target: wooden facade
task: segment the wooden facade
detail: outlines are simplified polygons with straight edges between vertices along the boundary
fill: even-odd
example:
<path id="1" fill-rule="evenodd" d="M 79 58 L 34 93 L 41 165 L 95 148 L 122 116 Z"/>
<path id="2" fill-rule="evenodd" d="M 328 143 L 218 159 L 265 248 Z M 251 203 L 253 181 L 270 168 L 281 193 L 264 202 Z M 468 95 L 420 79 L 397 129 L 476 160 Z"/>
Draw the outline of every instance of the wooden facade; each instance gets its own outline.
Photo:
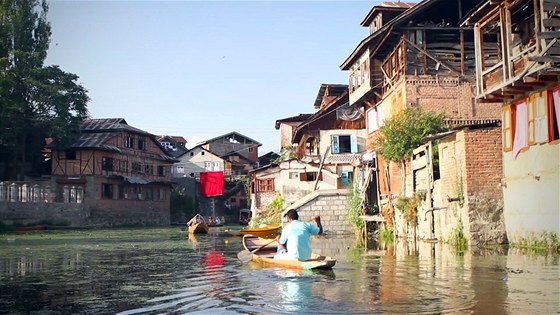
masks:
<path id="1" fill-rule="evenodd" d="M 90 210 L 95 220 L 102 221 L 104 225 L 123 224 L 134 224 L 134 217 L 140 211 L 150 212 L 157 211 L 158 215 L 151 214 L 155 225 L 169 220 L 169 205 L 171 185 L 171 167 L 175 161 L 158 143 L 155 136 L 128 125 L 124 119 L 86 119 L 81 126 L 81 134 L 78 140 L 65 150 L 58 150 L 53 147 L 52 154 L 52 179 L 56 184 L 56 201 L 84 203 Z M 75 200 L 77 194 L 64 195 L 63 191 L 67 190 L 83 192 L 79 200 Z M 127 219 L 127 210 L 133 206 L 136 214 Z M 120 213 L 118 216 L 124 221 L 111 221 L 113 213 Z M 151 219 L 142 219 L 142 223 L 149 224 Z"/>
<path id="2" fill-rule="evenodd" d="M 397 165 L 386 162 L 381 154 L 376 154 L 376 141 L 381 135 L 381 128 L 386 120 L 400 113 L 408 107 L 418 107 L 426 111 L 438 113 L 443 112 L 449 118 L 455 121 L 463 121 L 500 118 L 500 110 L 493 107 L 481 107 L 473 103 L 476 66 L 473 27 L 463 26 L 459 23 L 477 4 L 478 0 L 427 0 L 419 3 L 411 3 L 392 19 L 386 20 L 369 15 L 368 21 L 377 21 L 373 32 L 359 44 L 341 66 L 341 69 L 349 71 L 350 94 L 349 99 L 351 105 L 364 108 L 366 118 L 367 154 L 372 154 L 376 157 L 365 161 L 361 170 L 366 173 L 375 169 L 375 176 L 361 176 L 372 180 L 362 185 L 366 190 L 364 194 L 371 204 L 378 204 L 380 208 L 390 204 L 391 196 L 404 193 L 403 189 L 402 174 Z M 389 2 L 376 7 L 377 14 L 396 11 Z M 362 69 L 357 79 L 355 69 Z M 409 195 L 413 191 L 405 191 Z M 411 171 L 407 165 L 407 172 Z"/>
<path id="3" fill-rule="evenodd" d="M 506 1 L 486 1 L 476 7 L 473 13 L 464 20 L 463 25 L 474 26 L 476 53 L 476 61 L 477 97 L 480 102 L 510 102 L 525 95 L 529 92 L 546 86 L 557 81 L 560 73 L 560 13 L 558 0 L 508 0 Z"/>

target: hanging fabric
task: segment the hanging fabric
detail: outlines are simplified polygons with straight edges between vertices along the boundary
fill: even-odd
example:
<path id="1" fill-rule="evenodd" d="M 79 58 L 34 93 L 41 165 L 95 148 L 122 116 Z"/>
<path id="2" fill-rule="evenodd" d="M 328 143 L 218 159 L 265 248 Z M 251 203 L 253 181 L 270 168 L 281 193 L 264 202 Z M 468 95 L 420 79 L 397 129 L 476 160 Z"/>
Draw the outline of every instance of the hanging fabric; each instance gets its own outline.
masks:
<path id="1" fill-rule="evenodd" d="M 224 180 L 223 171 L 205 171 L 200 173 L 200 192 L 202 196 L 207 197 L 221 195 L 223 194 Z"/>

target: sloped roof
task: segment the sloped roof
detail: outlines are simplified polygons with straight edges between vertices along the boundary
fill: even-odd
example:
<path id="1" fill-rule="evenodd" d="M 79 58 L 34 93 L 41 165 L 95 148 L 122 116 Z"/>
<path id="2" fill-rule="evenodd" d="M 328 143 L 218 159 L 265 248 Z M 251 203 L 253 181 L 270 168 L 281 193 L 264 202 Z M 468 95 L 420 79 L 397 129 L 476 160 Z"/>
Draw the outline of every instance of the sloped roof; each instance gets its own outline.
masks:
<path id="1" fill-rule="evenodd" d="M 360 24 L 360 25 L 365 26 L 369 25 L 369 24 L 376 14 L 377 12 L 382 11 L 403 11 L 408 9 L 416 5 L 418 3 L 408 2 L 403 2 L 387 1 L 377 5 L 376 5 L 370 10 L 368 14 Z"/>
<path id="2" fill-rule="evenodd" d="M 149 138 L 161 149 L 162 153 L 157 155 L 161 160 L 170 161 L 175 161 L 174 158 L 166 154 L 164 149 L 159 144 L 156 139 L 155 135 L 149 133 L 140 129 L 131 126 L 122 118 L 111 118 L 107 119 L 85 119 L 80 126 L 81 133 L 79 137 L 71 146 L 73 148 L 77 148 L 81 149 L 90 148 L 106 151 L 121 153 L 123 151 L 116 146 L 106 144 L 106 142 L 117 135 L 118 133 L 125 132 L 147 136 Z"/>
<path id="3" fill-rule="evenodd" d="M 124 118 L 109 118 L 107 119 L 85 119 L 82 123 L 79 130 L 83 133 L 92 132 L 101 132 L 126 131 L 139 134 L 154 136 L 147 132 L 129 125 Z"/>
<path id="4" fill-rule="evenodd" d="M 160 143 L 161 142 L 164 140 L 168 139 L 172 140 L 177 143 L 181 143 L 186 144 L 187 142 L 187 141 L 184 137 L 180 136 L 179 136 L 160 135 L 159 135 L 157 139 Z"/>
<path id="5" fill-rule="evenodd" d="M 237 132 L 234 131 L 223 135 L 212 138 L 199 143 L 197 144 L 199 145 L 203 145 L 214 141 L 219 139 L 232 136 L 236 136 L 244 138 L 249 141 L 252 142 L 258 146 L 262 146 L 263 145 L 259 142 L 241 134 Z"/>
<path id="6" fill-rule="evenodd" d="M 398 27 L 411 22 L 416 15 L 426 12 L 426 10 L 435 8 L 442 12 L 452 14 L 454 13 L 445 11 L 446 6 L 449 2 L 449 0 L 424 0 L 404 12 L 389 22 L 384 25 L 376 32 L 370 35 L 360 42 L 349 57 L 341 64 L 340 69 L 343 70 L 348 70 L 355 61 L 358 58 L 366 51 L 368 47 L 372 47 L 372 53 L 375 53 L 388 36 L 394 27 Z M 478 0 L 462 0 L 461 3 L 465 8 L 469 6 L 474 6 Z M 437 3 L 441 3 L 441 7 L 435 7 Z"/>
<path id="7" fill-rule="evenodd" d="M 346 84 L 321 84 L 320 88 L 317 95 L 314 105 L 314 108 L 320 108 L 323 100 L 326 93 L 329 94 L 326 96 L 332 96 L 337 97 L 341 95 L 346 91 L 348 90 L 348 85 Z"/>
<path id="8" fill-rule="evenodd" d="M 302 122 L 314 114 L 299 114 L 299 115 L 286 118 L 282 119 L 276 120 L 275 127 L 275 129 L 279 129 L 280 128 L 280 124 L 283 123 L 294 125 L 297 125 Z"/>
<path id="9" fill-rule="evenodd" d="M 179 158 L 186 154 L 191 152 L 195 150 L 195 149 L 199 149 L 215 156 L 218 158 L 223 158 L 208 150 L 203 147 L 202 148 L 202 144 L 199 144 L 192 148 L 187 150 L 176 156 L 176 158 Z"/>

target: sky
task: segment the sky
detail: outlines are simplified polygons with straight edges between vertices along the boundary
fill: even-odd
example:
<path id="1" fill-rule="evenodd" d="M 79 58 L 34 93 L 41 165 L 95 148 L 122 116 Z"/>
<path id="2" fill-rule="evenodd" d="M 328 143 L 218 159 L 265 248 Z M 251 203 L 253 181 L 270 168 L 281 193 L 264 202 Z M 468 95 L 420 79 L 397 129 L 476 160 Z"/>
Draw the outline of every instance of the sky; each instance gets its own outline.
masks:
<path id="1" fill-rule="evenodd" d="M 54 1 L 50 0 L 48 16 L 52 30 L 51 42 L 46 65 L 59 65 L 62 70 L 79 75 L 79 82 L 87 89 L 90 100 L 88 107 L 91 118 L 124 118 L 129 125 L 156 135 L 183 136 L 188 142 L 186 147 L 191 148 L 199 142 L 235 131 L 260 143 L 259 155 L 280 150 L 279 131 L 274 128 L 276 120 L 316 111 L 313 106 L 321 84 L 328 83 L 347 84 L 349 72 L 340 70 L 340 66 L 369 31 L 359 24 L 378 1 L 116 1 Z"/>

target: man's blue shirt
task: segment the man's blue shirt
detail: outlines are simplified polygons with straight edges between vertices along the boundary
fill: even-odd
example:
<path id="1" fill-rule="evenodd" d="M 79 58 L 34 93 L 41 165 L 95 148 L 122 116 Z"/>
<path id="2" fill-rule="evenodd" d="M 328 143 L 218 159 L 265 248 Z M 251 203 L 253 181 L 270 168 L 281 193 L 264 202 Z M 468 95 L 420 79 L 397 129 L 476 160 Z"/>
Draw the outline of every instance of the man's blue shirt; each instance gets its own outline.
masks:
<path id="1" fill-rule="evenodd" d="M 317 235 L 320 230 L 317 226 L 307 222 L 302 222 L 298 220 L 294 220 L 283 228 L 279 243 L 286 244 L 288 254 L 293 257 L 301 261 L 311 258 L 312 251 L 310 244 L 310 235 Z"/>

